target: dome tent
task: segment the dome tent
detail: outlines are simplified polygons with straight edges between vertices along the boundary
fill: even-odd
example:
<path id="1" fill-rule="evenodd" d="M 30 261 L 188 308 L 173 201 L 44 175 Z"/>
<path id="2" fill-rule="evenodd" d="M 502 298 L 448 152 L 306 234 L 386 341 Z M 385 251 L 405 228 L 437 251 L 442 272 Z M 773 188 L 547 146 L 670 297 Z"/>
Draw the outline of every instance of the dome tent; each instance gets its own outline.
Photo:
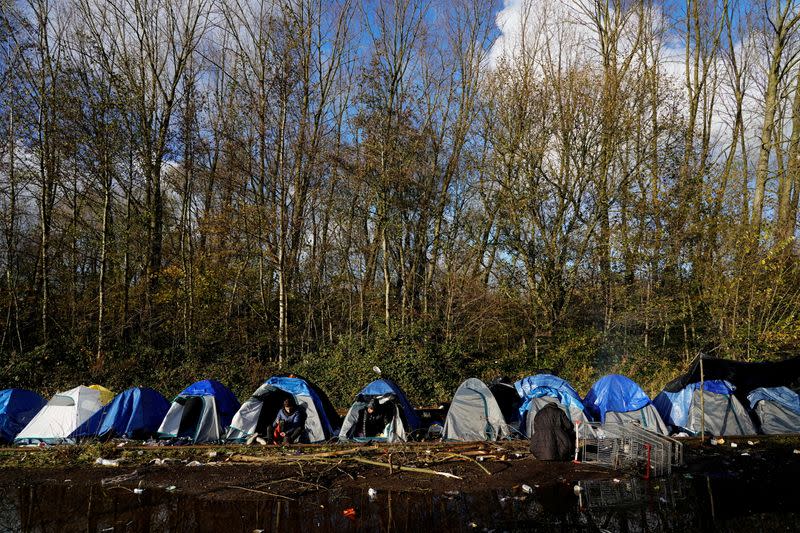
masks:
<path id="1" fill-rule="evenodd" d="M 211 442 L 221 440 L 240 404 L 232 392 L 220 383 L 214 380 L 203 380 L 195 383 L 186 388 L 175 398 L 157 431 L 159 438 L 176 438 L 189 440 L 194 443 Z"/>
<path id="2" fill-rule="evenodd" d="M 775 387 L 765 388 L 754 389 L 748 396 L 748 400 L 759 421 L 761 431 L 765 434 L 793 434 L 800 433 L 800 397 L 797 393 L 786 387 Z"/>
<path id="3" fill-rule="evenodd" d="M 41 442 L 49 444 L 74 443 L 70 436 L 75 429 L 103 407 L 100 391 L 84 386 L 80 386 L 69 390 L 57 393 L 48 402 L 17 436 L 14 441 L 15 444 L 35 444 Z"/>
<path id="4" fill-rule="evenodd" d="M 566 380 L 550 374 L 538 374 L 523 378 L 515 383 L 515 387 L 522 401 L 519 409 L 520 417 L 520 430 L 528 437 L 532 437 L 534 433 L 534 417 L 547 403 L 554 403 L 564 411 L 572 424 L 577 426 L 580 435 L 593 432 L 587 423 L 588 419 L 584 411 L 584 406 L 578 394 Z"/>
<path id="5" fill-rule="evenodd" d="M 637 422 L 644 428 L 651 431 L 667 435 L 668 429 L 647 395 L 638 384 L 624 376 L 616 374 L 610 374 L 599 379 L 590 389 L 583 402 L 584 406 L 593 419 L 602 423 L 614 423 Z"/>
<path id="6" fill-rule="evenodd" d="M 244 402 L 234 417 L 225 439 L 241 443 L 254 434 L 266 435 L 285 399 L 292 397 L 298 407 L 304 410 L 306 415 L 306 427 L 303 441 L 313 443 L 326 441 L 334 436 L 338 427 L 339 417 L 323 392 L 306 379 L 293 375 L 279 375 L 270 378 L 256 390 L 250 398 Z"/>
<path id="7" fill-rule="evenodd" d="M 510 437 L 510 431 L 499 405 L 491 391 L 482 381 L 476 378 L 469 378 L 458 387 L 451 402 L 444 425 L 444 436 L 445 440 L 478 441 L 488 440 L 493 441 Z"/>
<path id="8" fill-rule="evenodd" d="M 703 381 L 702 391 L 699 383 L 690 383 L 677 392 L 662 391 L 653 401 L 663 420 L 677 431 L 684 431 L 691 434 L 698 434 L 704 429 L 707 434 L 722 436 L 755 434 L 755 428 L 746 410 L 734 395 L 735 386 L 724 380 Z"/>
<path id="9" fill-rule="evenodd" d="M 392 412 L 392 421 L 387 434 L 383 437 L 372 437 L 367 440 L 387 440 L 388 442 L 405 441 L 408 434 L 420 428 L 420 420 L 403 391 L 397 384 L 386 378 L 378 378 L 367 385 L 358 393 L 345 418 L 338 438 L 343 441 L 350 439 L 359 440 L 357 424 L 361 411 L 365 409 L 370 401 L 374 400 L 385 409 Z"/>
<path id="10" fill-rule="evenodd" d="M 11 443 L 17 435 L 47 403 L 40 395 L 34 392 L 22 389 L 5 389 L 0 392 L 0 443 Z"/>
<path id="11" fill-rule="evenodd" d="M 158 392 L 149 388 L 133 387 L 117 395 L 109 404 L 93 415 L 76 429 L 69 437 L 76 439 L 83 438 L 120 438 L 144 440 L 155 435 L 160 424 L 170 407 L 170 403 Z"/>

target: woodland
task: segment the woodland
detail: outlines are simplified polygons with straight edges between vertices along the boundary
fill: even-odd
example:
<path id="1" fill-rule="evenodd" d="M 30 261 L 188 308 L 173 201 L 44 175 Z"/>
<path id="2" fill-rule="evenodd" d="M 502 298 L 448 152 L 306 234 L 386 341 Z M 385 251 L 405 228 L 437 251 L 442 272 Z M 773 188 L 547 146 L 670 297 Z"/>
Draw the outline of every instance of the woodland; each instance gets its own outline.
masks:
<path id="1" fill-rule="evenodd" d="M 505 0 L 0 0 L 0 384 L 49 392 L 97 381 L 115 390 L 146 384 L 170 396 L 196 379 L 217 378 L 243 397 L 276 371 L 298 372 L 318 383 L 338 405 L 346 405 L 378 365 L 420 404 L 446 400 L 465 377 L 518 377 L 546 369 L 572 381 L 580 393 L 605 372 L 625 373 L 654 394 L 701 352 L 740 361 L 784 360 L 800 346 L 800 269 L 796 237 L 800 186 L 800 0 Z"/>

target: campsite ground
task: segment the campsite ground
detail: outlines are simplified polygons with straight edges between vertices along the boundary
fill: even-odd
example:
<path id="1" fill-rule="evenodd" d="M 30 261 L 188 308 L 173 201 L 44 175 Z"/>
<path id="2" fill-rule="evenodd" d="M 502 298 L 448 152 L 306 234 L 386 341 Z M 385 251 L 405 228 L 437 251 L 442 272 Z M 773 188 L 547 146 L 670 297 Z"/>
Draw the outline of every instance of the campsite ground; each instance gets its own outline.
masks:
<path id="1" fill-rule="evenodd" d="M 0 497 L 26 487 L 39 492 L 56 491 L 59 504 L 36 511 L 37 521 L 50 510 L 55 514 L 69 495 L 85 495 L 75 505 L 84 505 L 88 493 L 89 513 L 81 512 L 74 529 L 83 529 L 85 517 L 102 507 L 98 494 L 114 494 L 114 517 L 120 510 L 118 498 L 133 497 L 133 491 L 157 501 L 170 495 L 209 505 L 253 505 L 259 502 L 299 502 L 313 500 L 314 505 L 340 516 L 342 511 L 365 501 L 370 488 L 381 494 L 397 494 L 433 502 L 441 497 L 486 498 L 526 497 L 526 493 L 548 494 L 573 505 L 573 487 L 579 482 L 595 481 L 612 483 L 640 478 L 639 472 L 617 472 L 586 464 L 540 462 L 530 456 L 525 440 L 500 444 L 476 443 L 416 443 L 403 445 L 311 446 L 276 447 L 268 446 L 117 446 L 110 444 L 34 449 L 0 449 Z M 686 465 L 677 472 L 677 477 L 734 480 L 744 488 L 753 484 L 794 494 L 794 481 L 800 477 L 800 437 L 756 437 L 731 438 L 716 447 L 693 438 L 685 440 Z M 119 460 L 119 466 L 95 465 L 96 459 Z M 404 467 L 417 468 L 421 471 L 404 471 Z M 70 525 L 61 524 L 60 529 L 73 529 Z M 20 517 L 25 506 L 18 504 Z"/>

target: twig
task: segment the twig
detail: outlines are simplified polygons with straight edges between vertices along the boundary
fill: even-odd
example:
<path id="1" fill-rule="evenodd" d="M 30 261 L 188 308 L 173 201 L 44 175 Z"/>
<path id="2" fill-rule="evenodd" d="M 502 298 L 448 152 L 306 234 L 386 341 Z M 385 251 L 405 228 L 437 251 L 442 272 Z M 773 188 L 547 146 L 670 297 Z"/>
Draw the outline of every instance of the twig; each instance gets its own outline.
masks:
<path id="1" fill-rule="evenodd" d="M 240 486 L 232 485 L 227 486 L 231 488 L 242 490 L 250 492 L 257 493 L 279 498 L 285 499 L 291 501 L 295 501 L 295 499 L 287 496 L 282 495 L 260 490 L 252 489 Z"/>
<path id="2" fill-rule="evenodd" d="M 412 467 L 402 466 L 396 466 L 393 468 L 402 471 L 406 471 L 418 473 L 422 473 L 442 476 L 448 478 L 461 480 L 462 478 L 453 474 L 445 472 L 441 472 L 430 469 Z M 351 460 L 365 464 L 389 468 L 389 464 L 377 461 L 376 461 L 355 457 L 349 459 Z"/>
<path id="3" fill-rule="evenodd" d="M 456 453 L 451 453 L 448 458 L 456 457 L 468 460 L 472 462 L 484 471 L 487 475 L 491 476 L 493 474 L 489 470 L 482 465 L 476 460 L 468 456 Z"/>

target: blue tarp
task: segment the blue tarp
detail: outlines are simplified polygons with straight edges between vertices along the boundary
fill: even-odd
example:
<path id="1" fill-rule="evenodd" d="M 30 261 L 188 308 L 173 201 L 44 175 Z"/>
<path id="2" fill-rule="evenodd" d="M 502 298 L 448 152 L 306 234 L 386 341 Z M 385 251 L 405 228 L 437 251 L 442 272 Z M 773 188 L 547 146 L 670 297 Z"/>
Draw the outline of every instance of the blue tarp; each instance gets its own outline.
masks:
<path id="1" fill-rule="evenodd" d="M 400 406 L 403 410 L 406 420 L 410 427 L 411 432 L 421 427 L 421 423 L 415 411 L 411 405 L 402 389 L 397 384 L 390 380 L 385 378 L 381 378 L 371 382 L 360 391 L 359 395 L 368 396 L 379 396 L 385 394 L 394 394 Z"/>
<path id="2" fill-rule="evenodd" d="M 153 389 L 133 387 L 119 394 L 106 406 L 95 414 L 82 424 L 71 434 L 69 438 L 97 437 L 146 438 L 155 435 L 170 406 L 169 402 L 159 393 Z"/>
<path id="3" fill-rule="evenodd" d="M 758 402 L 763 400 L 770 401 L 777 403 L 789 410 L 800 415 L 800 395 L 786 387 L 777 387 L 765 388 L 761 387 L 754 390 L 747 396 L 752 409 L 756 407 L 755 406 Z"/>
<path id="4" fill-rule="evenodd" d="M 221 424 L 224 428 L 229 426 L 233 417 L 240 407 L 240 403 L 232 392 L 218 381 L 212 380 L 203 380 L 192 384 L 182 391 L 178 396 L 214 396 L 217 410 L 219 415 Z"/>
<path id="5" fill-rule="evenodd" d="M 519 410 L 520 415 L 523 419 L 529 408 L 531 402 L 534 398 L 545 397 L 551 397 L 556 399 L 563 405 L 568 407 L 574 406 L 581 410 L 584 410 L 584 406 L 578 394 L 568 382 L 559 377 L 548 374 L 536 374 L 538 375 L 526 377 L 518 381 L 514 385 L 516 390 L 522 400 Z"/>
<path id="6" fill-rule="evenodd" d="M 653 404 L 666 424 L 681 428 L 686 427 L 690 408 L 694 391 L 700 389 L 700 383 L 691 383 L 683 389 L 677 392 L 669 392 L 665 390 L 658 394 L 653 400 Z M 722 380 L 711 380 L 703 382 L 703 389 L 709 392 L 717 394 L 728 395 L 732 393 L 735 389 L 733 385 L 726 381 Z"/>
<path id="7" fill-rule="evenodd" d="M 47 402 L 41 396 L 34 392 L 22 389 L 5 389 L 0 392 L 0 442 L 12 442 L 18 433 L 25 427 Z"/>
<path id="8" fill-rule="evenodd" d="M 604 423 L 606 413 L 610 411 L 622 413 L 639 410 L 651 403 L 650 399 L 637 383 L 624 376 L 616 374 L 610 374 L 601 378 L 591 387 L 584 400 L 583 404 L 590 415 L 596 420 Z"/>
<path id="9" fill-rule="evenodd" d="M 334 429 L 331 422 L 328 417 L 320 397 L 308 383 L 303 379 L 297 377 L 279 376 L 273 376 L 264 383 L 280 389 L 291 394 L 296 397 L 299 396 L 307 396 L 311 398 L 319 416 L 323 431 L 324 431 L 326 438 L 331 438 L 334 434 Z"/>

